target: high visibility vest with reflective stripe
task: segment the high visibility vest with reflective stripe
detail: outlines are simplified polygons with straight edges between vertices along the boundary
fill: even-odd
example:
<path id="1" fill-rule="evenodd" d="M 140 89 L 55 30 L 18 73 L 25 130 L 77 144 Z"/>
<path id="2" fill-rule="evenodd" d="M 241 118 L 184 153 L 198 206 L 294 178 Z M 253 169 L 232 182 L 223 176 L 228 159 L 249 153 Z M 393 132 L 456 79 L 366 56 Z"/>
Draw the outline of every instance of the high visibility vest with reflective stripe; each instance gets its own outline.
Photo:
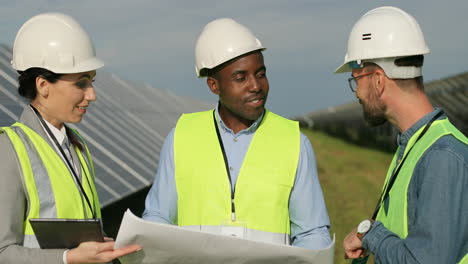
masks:
<path id="1" fill-rule="evenodd" d="M 446 119 L 435 121 L 425 135 L 414 145 L 416 140 L 424 128 L 419 129 L 410 139 L 403 155 L 403 158 L 413 145 L 414 146 L 402 167 L 392 188 L 389 193 L 389 201 L 387 214 L 383 204 L 381 206 L 376 219 L 382 222 L 385 227 L 403 239 L 407 237 L 408 233 L 407 198 L 407 191 L 416 165 L 425 152 L 430 147 L 440 138 L 446 135 L 452 135 L 464 144 L 468 144 L 468 139 Z M 387 173 L 385 186 L 386 186 L 395 168 L 399 150 L 397 150 L 390 167 Z M 468 264 L 468 254 L 464 258 L 461 263 Z"/>
<path id="2" fill-rule="evenodd" d="M 237 225 L 241 222 L 247 229 L 247 239 L 281 243 L 288 243 L 290 231 L 290 224 L 288 203 L 291 190 L 294 184 L 300 151 L 300 133 L 298 123 L 266 111 L 261 124 L 255 133 L 249 147 L 240 170 L 235 188 L 235 195 L 236 223 L 230 222 L 231 216 L 231 209 L 230 184 L 213 120 L 213 111 L 202 112 L 182 115 L 177 124 L 174 136 L 174 154 L 176 186 L 178 195 L 178 226 L 199 226 L 201 230 L 218 233 L 220 225 Z"/>
<path id="3" fill-rule="evenodd" d="M 15 150 L 21 166 L 23 181 L 27 198 L 27 216 L 24 222 L 24 239 L 23 246 L 28 247 L 39 247 L 28 219 L 35 218 L 58 218 L 81 219 L 92 218 L 92 213 L 88 206 L 67 166 L 62 159 L 46 141 L 41 136 L 25 125 L 20 123 L 16 123 L 10 127 L 3 127 L 2 129 L 8 136 Z M 74 129 L 73 131 L 83 144 L 87 154 L 85 158 L 79 149 L 75 147 L 76 152 L 81 164 L 82 185 L 99 219 L 101 216 L 99 201 L 94 183 L 94 169 L 88 149 L 80 135 Z"/>

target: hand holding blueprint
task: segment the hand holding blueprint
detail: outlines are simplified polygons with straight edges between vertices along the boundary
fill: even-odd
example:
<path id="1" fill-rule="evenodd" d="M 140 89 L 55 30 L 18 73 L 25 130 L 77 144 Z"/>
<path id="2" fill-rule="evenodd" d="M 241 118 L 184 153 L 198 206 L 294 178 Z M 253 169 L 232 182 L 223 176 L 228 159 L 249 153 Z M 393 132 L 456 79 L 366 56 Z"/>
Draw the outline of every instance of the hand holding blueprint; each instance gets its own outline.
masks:
<path id="1" fill-rule="evenodd" d="M 321 250 L 312 250 L 289 246 L 258 242 L 220 235 L 211 234 L 188 230 L 175 226 L 150 222 L 137 217 L 127 210 L 124 215 L 116 241 L 115 248 L 120 248 L 132 244 L 142 245 L 143 249 L 120 259 L 123 264 L 145 263 L 185 263 L 222 264 L 230 263 L 281 264 L 286 263 L 333 264 L 334 248 L 334 240 L 328 248 Z"/>

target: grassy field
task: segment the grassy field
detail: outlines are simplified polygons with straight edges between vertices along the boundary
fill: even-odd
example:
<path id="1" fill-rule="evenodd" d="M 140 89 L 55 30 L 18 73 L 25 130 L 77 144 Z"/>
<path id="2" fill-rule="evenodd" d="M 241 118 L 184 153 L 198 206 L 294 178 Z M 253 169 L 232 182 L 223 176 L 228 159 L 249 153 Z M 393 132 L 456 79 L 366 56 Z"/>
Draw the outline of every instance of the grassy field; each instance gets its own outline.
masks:
<path id="1" fill-rule="evenodd" d="M 327 135 L 323 133 L 307 130 L 301 130 L 305 135 L 309 137 L 315 151 L 319 175 L 331 223 L 331 234 L 336 233 L 335 263 L 348 263 L 343 259 L 344 253 L 342 246 L 342 242 L 347 233 L 353 229 L 363 219 L 370 218 L 380 193 L 387 169 L 390 163 L 392 156 L 391 154 L 375 150 L 364 148 Z"/>

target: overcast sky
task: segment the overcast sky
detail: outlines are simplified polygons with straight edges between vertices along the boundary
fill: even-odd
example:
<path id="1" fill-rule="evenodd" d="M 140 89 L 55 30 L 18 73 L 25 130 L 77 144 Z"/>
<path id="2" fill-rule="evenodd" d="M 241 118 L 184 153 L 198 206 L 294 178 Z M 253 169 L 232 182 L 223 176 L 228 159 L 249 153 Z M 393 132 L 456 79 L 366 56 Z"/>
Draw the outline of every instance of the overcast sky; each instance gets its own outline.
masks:
<path id="1" fill-rule="evenodd" d="M 348 74 L 336 75 L 332 73 L 343 61 L 349 33 L 354 23 L 367 11 L 378 6 L 389 5 L 400 7 L 414 16 L 420 24 L 431 52 L 425 59 L 424 76 L 426 81 L 448 77 L 468 70 L 468 0 L 415 0 L 389 1 L 367 0 L 239 0 L 235 1 L 211 0 L 158 1 L 150 0 L 0 0 L 0 42 L 12 45 L 17 31 L 24 22 L 32 16 L 44 12 L 62 12 L 73 16 L 90 34 L 95 44 L 98 56 L 106 62 L 105 71 L 115 73 L 123 79 L 146 83 L 154 87 L 173 91 L 177 94 L 192 97 L 215 104 L 217 98 L 210 94 L 204 80 L 196 77 L 194 69 L 194 45 L 197 37 L 206 23 L 218 17 L 230 17 L 250 28 L 267 49 L 264 54 L 270 85 L 270 93 L 266 107 L 283 116 L 295 116 L 356 100 L 347 85 Z"/>

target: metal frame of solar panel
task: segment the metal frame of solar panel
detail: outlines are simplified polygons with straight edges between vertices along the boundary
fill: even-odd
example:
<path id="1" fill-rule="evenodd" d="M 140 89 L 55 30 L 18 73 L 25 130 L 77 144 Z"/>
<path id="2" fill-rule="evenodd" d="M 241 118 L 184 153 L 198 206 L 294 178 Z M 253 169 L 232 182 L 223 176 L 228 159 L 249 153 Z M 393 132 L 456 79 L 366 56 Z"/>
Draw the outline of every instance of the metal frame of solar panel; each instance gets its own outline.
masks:
<path id="1" fill-rule="evenodd" d="M 152 87 L 146 84 L 122 80 L 115 74 L 99 71 L 95 84 L 96 92 L 98 100 L 91 104 L 89 112 L 79 124 L 70 126 L 77 128 L 86 140 L 90 148 L 95 164 L 96 176 L 96 187 L 99 194 L 102 209 L 149 186 L 153 182 L 159 158 L 159 153 L 164 139 L 176 122 L 179 116 L 183 113 L 211 109 L 212 105 L 187 97 L 180 96 L 168 91 Z M 11 66 L 12 51 L 10 47 L 4 44 L 0 44 L 0 126 L 9 126 L 17 120 L 27 102 L 17 94 L 17 73 Z"/>
<path id="2" fill-rule="evenodd" d="M 365 146 L 374 147 L 385 150 L 392 151 L 396 148 L 396 144 L 395 140 L 397 133 L 396 129 L 388 124 L 374 128 L 367 126 L 363 120 L 362 107 L 359 103 L 354 102 L 310 113 L 293 118 L 301 122 L 301 126 L 314 129 L 320 130 L 325 132 Z M 432 104 L 435 106 L 443 108 L 446 114 L 453 124 L 466 135 L 468 135 L 468 72 L 466 72 L 438 80 L 432 81 L 425 84 L 425 90 Z"/>

